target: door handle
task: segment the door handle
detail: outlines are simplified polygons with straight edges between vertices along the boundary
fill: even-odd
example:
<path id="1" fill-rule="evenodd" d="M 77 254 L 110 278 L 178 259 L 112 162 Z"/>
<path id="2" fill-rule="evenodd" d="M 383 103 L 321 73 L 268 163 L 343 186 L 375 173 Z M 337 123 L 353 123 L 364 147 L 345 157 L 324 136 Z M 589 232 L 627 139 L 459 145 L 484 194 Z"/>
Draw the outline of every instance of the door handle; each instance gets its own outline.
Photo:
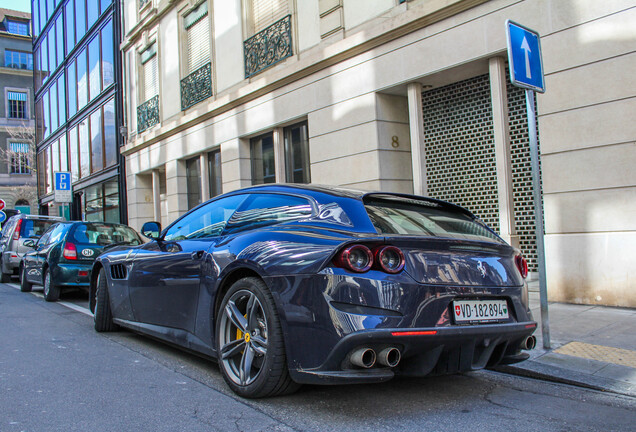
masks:
<path id="1" fill-rule="evenodd" d="M 204 252 L 203 250 L 199 250 L 200 251 L 191 252 L 193 253 L 191 255 L 192 259 L 201 259 L 203 256 Z"/>

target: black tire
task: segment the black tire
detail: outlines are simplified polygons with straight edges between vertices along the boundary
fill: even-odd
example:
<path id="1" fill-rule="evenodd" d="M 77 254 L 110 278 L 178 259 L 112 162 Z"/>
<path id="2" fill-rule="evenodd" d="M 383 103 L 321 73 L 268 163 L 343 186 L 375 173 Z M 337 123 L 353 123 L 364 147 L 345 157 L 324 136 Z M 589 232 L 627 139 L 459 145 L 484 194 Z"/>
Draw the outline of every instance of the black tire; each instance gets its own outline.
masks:
<path id="1" fill-rule="evenodd" d="M 29 282 L 26 278 L 26 273 L 24 269 L 21 265 L 20 270 L 20 288 L 21 292 L 31 292 L 33 284 Z"/>
<path id="2" fill-rule="evenodd" d="M 117 325 L 113 323 L 112 313 L 109 300 L 108 288 L 107 287 L 105 270 L 101 267 L 96 284 L 95 295 L 94 322 L 94 327 L 97 332 L 109 332 L 117 330 Z"/>
<path id="3" fill-rule="evenodd" d="M 47 269 L 44 274 L 44 286 L 43 291 L 45 300 L 48 302 L 54 302 L 58 300 L 60 295 L 60 287 L 52 283 L 51 278 L 50 271 Z"/>
<path id="4" fill-rule="evenodd" d="M 257 278 L 249 277 L 235 282 L 226 293 L 217 312 L 216 323 L 216 342 L 219 365 L 224 378 L 229 387 L 238 395 L 248 398 L 259 398 L 294 393 L 300 386 L 291 379 L 287 365 L 283 335 L 279 318 L 272 295 L 263 281 Z M 246 332 L 241 331 L 242 327 Z"/>

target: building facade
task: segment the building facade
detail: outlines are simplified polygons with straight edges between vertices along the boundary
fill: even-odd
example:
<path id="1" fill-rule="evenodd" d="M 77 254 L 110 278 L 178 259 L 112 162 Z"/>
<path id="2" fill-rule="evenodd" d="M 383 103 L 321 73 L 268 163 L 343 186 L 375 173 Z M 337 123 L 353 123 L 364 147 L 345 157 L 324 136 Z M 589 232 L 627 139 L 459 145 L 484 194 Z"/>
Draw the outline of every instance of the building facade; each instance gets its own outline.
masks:
<path id="1" fill-rule="evenodd" d="M 7 208 L 14 208 L 24 213 L 37 212 L 37 204 L 34 136 L 35 124 L 33 82 L 33 61 L 31 37 L 31 14 L 5 9 L 0 9 L 0 196 L 5 202 Z"/>
<path id="2" fill-rule="evenodd" d="M 120 15 L 119 2 L 110 0 L 32 0 L 34 38 L 33 47 L 35 70 L 35 96 L 38 185 L 41 214 L 62 215 L 74 219 L 117 222 L 126 222 L 127 209 L 119 149 L 121 144 L 122 106 L 120 85 L 121 63 L 118 48 L 120 41 Z M 69 205 L 54 202 L 54 172 L 72 173 L 73 201 Z"/>
<path id="3" fill-rule="evenodd" d="M 633 79 L 636 6 L 634 0 L 583 1 L 579 0 L 124 0 L 122 49 L 124 60 L 127 142 L 121 151 L 125 155 L 130 224 L 137 228 L 150 218 L 169 223 L 198 203 L 219 193 L 254 184 L 273 182 L 308 182 L 429 195 L 466 206 L 524 252 L 536 273 L 536 247 L 524 92 L 510 85 L 506 53 L 505 21 L 509 18 L 541 33 L 547 92 L 537 97 L 543 187 L 548 289 L 550 300 L 636 307 L 636 276 L 629 265 L 636 254 L 634 206 L 636 191 L 636 130 L 631 119 L 636 103 L 636 84 Z"/>

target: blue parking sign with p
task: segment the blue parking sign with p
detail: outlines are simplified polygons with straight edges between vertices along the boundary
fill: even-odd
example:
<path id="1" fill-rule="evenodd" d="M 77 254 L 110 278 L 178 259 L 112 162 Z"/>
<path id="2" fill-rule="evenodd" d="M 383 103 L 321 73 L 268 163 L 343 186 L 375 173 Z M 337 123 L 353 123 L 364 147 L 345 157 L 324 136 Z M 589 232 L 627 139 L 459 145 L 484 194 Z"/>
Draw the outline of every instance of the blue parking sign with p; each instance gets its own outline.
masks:
<path id="1" fill-rule="evenodd" d="M 71 191 L 71 174 L 68 172 L 55 172 L 55 181 L 56 187 L 55 185 L 56 190 L 61 191 Z"/>
<path id="2" fill-rule="evenodd" d="M 508 54 L 511 83 L 516 86 L 536 91 L 541 93 L 545 92 L 544 76 L 541 51 L 539 34 L 536 32 L 509 20 L 506 23 L 508 50 Z"/>

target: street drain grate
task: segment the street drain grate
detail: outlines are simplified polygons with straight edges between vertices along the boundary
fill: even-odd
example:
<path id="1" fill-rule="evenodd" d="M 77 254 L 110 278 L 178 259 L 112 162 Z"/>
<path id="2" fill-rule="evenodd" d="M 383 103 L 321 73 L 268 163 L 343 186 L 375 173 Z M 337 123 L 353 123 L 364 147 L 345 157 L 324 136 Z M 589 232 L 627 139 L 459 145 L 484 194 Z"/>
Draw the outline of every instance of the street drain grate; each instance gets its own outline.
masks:
<path id="1" fill-rule="evenodd" d="M 636 368 L 636 351 L 598 345 L 589 344 L 580 342 L 570 342 L 554 351 L 555 353 L 562 354 L 620 365 Z"/>

